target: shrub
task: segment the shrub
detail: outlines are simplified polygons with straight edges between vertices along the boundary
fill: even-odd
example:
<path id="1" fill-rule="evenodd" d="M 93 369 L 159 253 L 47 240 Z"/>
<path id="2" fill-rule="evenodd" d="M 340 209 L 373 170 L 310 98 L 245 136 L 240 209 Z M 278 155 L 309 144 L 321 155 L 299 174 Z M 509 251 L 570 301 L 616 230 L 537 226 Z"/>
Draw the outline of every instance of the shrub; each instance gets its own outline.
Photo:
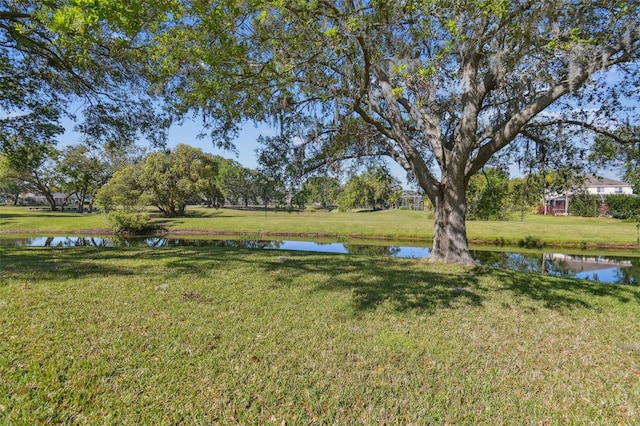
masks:
<path id="1" fill-rule="evenodd" d="M 156 229 L 155 225 L 152 225 L 149 214 L 122 212 L 124 211 L 113 211 L 109 213 L 108 217 L 113 233 L 117 235 L 139 235 L 152 232 Z"/>
<path id="2" fill-rule="evenodd" d="M 640 219 L 640 197 L 636 196 L 620 194 L 608 196 L 606 201 L 610 215 L 615 218 L 620 219 Z"/>
<path id="3" fill-rule="evenodd" d="M 598 217 L 601 201 L 600 197 L 596 195 L 585 193 L 581 194 L 577 194 L 572 197 L 569 207 L 569 214 L 574 216 L 589 217 Z"/>
<path id="4" fill-rule="evenodd" d="M 475 176 L 470 180 L 467 192 L 467 219 L 474 220 L 510 220 L 508 205 L 509 205 L 508 195 L 509 193 L 508 186 L 508 176 L 506 172 L 500 169 L 494 168 L 490 168 Z"/>

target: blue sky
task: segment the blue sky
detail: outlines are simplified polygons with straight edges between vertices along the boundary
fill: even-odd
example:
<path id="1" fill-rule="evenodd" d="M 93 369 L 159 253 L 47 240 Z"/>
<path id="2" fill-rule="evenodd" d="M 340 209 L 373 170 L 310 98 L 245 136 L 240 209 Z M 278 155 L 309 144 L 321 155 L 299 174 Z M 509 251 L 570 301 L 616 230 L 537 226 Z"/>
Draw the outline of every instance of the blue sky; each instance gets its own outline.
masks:
<path id="1" fill-rule="evenodd" d="M 201 130 L 201 126 L 192 120 L 186 119 L 182 125 L 174 125 L 169 129 L 168 138 L 168 147 L 173 148 L 180 143 L 200 148 L 206 152 L 218 155 L 227 158 L 232 158 L 247 167 L 256 168 L 256 159 L 255 150 L 257 146 L 256 141 L 260 135 L 268 136 L 273 134 L 273 130 L 265 126 L 257 127 L 252 124 L 245 125 L 239 135 L 235 142 L 238 149 L 238 155 L 231 151 L 222 150 L 215 147 L 210 139 L 196 137 Z M 74 145 L 81 142 L 81 135 L 73 130 L 75 124 L 70 120 L 67 119 L 62 122 L 67 131 L 58 139 L 61 146 Z M 139 145 L 144 145 L 143 141 Z"/>
<path id="2" fill-rule="evenodd" d="M 238 137 L 234 142 L 238 153 L 215 148 L 210 138 L 197 138 L 198 133 L 202 130 L 202 126 L 192 119 L 185 119 L 182 125 L 174 125 L 169 129 L 168 138 L 168 146 L 172 148 L 181 143 L 200 148 L 205 152 L 236 160 L 245 167 L 252 168 L 257 168 L 257 159 L 255 150 L 258 146 L 257 139 L 261 136 L 275 136 L 276 130 L 263 123 L 256 125 L 252 123 L 246 123 L 242 128 Z M 72 130 L 74 125 L 71 121 L 64 120 L 62 124 L 67 128 L 65 134 L 60 136 L 59 141 L 62 146 L 79 143 L 81 139 L 80 135 Z M 387 160 L 390 171 L 398 178 L 405 189 L 415 189 L 415 185 L 409 185 L 406 180 L 406 172 L 397 164 L 391 160 Z M 508 171 L 512 177 L 521 176 L 522 172 L 515 165 Z M 619 179 L 618 173 L 609 170 L 601 172 L 605 177 Z"/>
<path id="3" fill-rule="evenodd" d="M 255 150 L 258 146 L 257 140 L 261 136 L 275 136 L 276 130 L 263 123 L 256 125 L 252 123 L 246 123 L 242 128 L 238 137 L 234 142 L 237 148 L 236 152 L 219 149 L 214 146 L 210 138 L 198 138 L 198 134 L 202 131 L 202 126 L 194 120 L 186 118 L 183 124 L 171 126 L 168 133 L 168 147 L 173 148 L 179 144 L 185 144 L 199 148 L 206 152 L 235 160 L 247 168 L 257 168 L 257 158 Z M 61 146 L 78 144 L 81 140 L 81 135 L 73 131 L 74 124 L 69 120 L 64 120 L 62 124 L 68 130 L 58 138 Z M 387 161 L 390 170 L 400 181 L 405 189 L 416 189 L 407 184 L 405 171 L 393 161 Z"/>

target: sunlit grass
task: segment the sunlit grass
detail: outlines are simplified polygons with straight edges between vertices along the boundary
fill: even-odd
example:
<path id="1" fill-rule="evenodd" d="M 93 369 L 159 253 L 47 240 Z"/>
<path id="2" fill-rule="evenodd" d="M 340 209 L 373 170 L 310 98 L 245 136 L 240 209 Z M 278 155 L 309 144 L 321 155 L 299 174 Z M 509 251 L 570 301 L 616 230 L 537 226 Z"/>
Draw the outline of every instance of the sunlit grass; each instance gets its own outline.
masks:
<path id="1" fill-rule="evenodd" d="M 634 424 L 640 414 L 640 289 L 487 269 L 425 264 L 421 261 L 370 257 L 216 249 L 84 249 L 1 249 L 0 254 L 0 424 L 326 424 Z"/>
<path id="2" fill-rule="evenodd" d="M 89 232 L 97 234 L 107 233 L 109 228 L 108 220 L 106 215 L 94 213 L 52 212 L 43 208 L 37 210 L 26 207 L 12 207 L 0 207 L 0 233 L 14 233 L 29 234 L 48 233 L 62 235 L 70 234 L 79 232 Z"/>
<path id="3" fill-rule="evenodd" d="M 172 234 L 199 234 L 238 233 L 252 235 L 302 236 L 340 238 L 339 237 L 429 241 L 433 238 L 433 213 L 422 211 L 394 210 L 353 212 L 324 211 L 324 210 L 296 212 L 231 209 L 211 209 L 189 206 L 187 217 L 166 219 L 149 209 L 154 215 L 154 220 Z M 467 221 L 468 237 L 472 242 L 517 245 L 524 241 L 531 241 L 543 244 L 582 248 L 601 248 L 607 246 L 637 247 L 639 230 L 635 223 L 605 218 L 590 218 L 529 215 L 522 220 L 516 219 L 509 221 Z M 110 229 L 105 214 L 54 213 L 40 210 L 36 211 L 25 208 L 0 207 L 0 233 L 43 233 L 60 235 L 78 233 L 108 234 Z"/>

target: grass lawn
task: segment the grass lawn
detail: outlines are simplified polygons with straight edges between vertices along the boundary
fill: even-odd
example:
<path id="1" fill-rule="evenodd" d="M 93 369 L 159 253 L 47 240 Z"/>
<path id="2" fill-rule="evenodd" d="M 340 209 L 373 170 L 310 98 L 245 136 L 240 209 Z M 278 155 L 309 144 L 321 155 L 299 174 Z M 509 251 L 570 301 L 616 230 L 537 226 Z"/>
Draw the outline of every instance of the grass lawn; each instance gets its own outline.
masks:
<path id="1" fill-rule="evenodd" d="M 428 241 L 433 238 L 433 220 L 431 212 L 395 210 L 368 212 L 307 211 L 298 213 L 232 209 L 211 209 L 191 207 L 187 211 L 188 217 L 166 219 L 156 215 L 154 219 L 172 234 L 242 233 L 252 235 L 297 235 L 339 237 L 360 237 Z M 468 221 L 468 238 L 475 243 L 497 243 L 507 245 L 518 245 L 519 241 L 530 240 L 548 245 L 583 248 L 601 248 L 608 247 L 637 248 L 638 230 L 635 223 L 603 218 L 562 217 L 531 215 L 522 220 L 497 222 L 487 221 Z M 0 234 L 15 233 L 29 234 L 40 233 L 63 235 L 78 233 L 104 234 L 109 232 L 108 221 L 105 214 L 54 213 L 40 210 L 36 211 L 25 208 L 0 207 Z"/>
<path id="2" fill-rule="evenodd" d="M 640 414 L 640 289 L 489 269 L 427 264 L 417 260 L 356 256 L 273 252 L 208 248 L 134 249 L 82 248 L 0 248 L 0 424 L 386 424 L 637 424 Z"/>

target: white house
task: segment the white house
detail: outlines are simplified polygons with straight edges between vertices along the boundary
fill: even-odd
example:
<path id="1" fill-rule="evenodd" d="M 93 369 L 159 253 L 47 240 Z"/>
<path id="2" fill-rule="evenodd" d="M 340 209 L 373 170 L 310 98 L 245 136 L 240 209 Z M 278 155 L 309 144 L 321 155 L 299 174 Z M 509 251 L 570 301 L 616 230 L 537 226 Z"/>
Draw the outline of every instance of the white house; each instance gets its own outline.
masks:
<path id="1" fill-rule="evenodd" d="M 584 185 L 562 193 L 551 194 L 546 197 L 547 212 L 558 215 L 564 215 L 568 214 L 569 206 L 572 196 L 576 193 L 586 193 L 600 196 L 603 202 L 607 195 L 620 194 L 633 195 L 633 186 L 625 182 L 607 178 L 594 176 L 589 174 L 584 176 Z"/>
<path id="2" fill-rule="evenodd" d="M 584 189 L 590 194 L 602 195 L 604 196 L 614 194 L 625 194 L 629 195 L 633 194 L 633 186 L 625 182 L 615 180 L 606 178 L 597 177 L 593 175 L 586 175 Z"/>

